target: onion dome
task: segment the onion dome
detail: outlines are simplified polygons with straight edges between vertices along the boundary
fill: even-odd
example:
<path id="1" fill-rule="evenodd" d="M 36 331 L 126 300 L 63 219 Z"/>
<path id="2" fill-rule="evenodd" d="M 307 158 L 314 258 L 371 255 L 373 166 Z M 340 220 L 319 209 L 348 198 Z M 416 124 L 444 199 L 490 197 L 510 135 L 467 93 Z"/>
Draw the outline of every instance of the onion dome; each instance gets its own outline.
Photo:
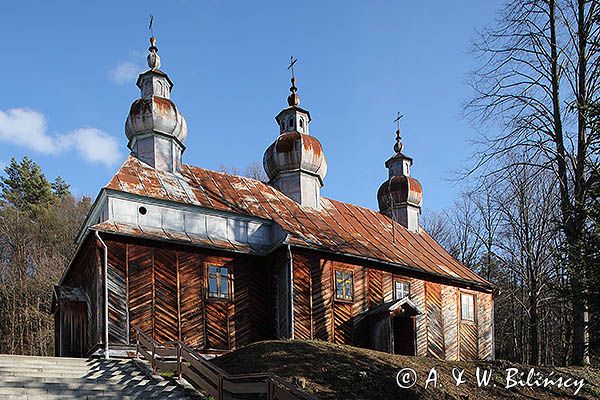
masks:
<path id="1" fill-rule="evenodd" d="M 280 133 L 276 140 L 264 151 L 263 164 L 266 173 L 272 185 L 302 206 L 318 209 L 320 208 L 320 190 L 323 185 L 327 170 L 327 165 L 321 144 L 315 137 L 309 135 L 309 126 L 311 119 L 309 112 L 299 107 L 300 101 L 297 91 L 296 80 L 292 72 L 290 94 L 287 99 L 288 107 L 282 110 L 275 118 L 279 126 Z"/>
<path id="2" fill-rule="evenodd" d="M 185 141 L 188 132 L 186 122 L 174 103 L 169 99 L 156 96 L 138 99 L 133 102 L 126 122 L 126 135 L 130 142 L 134 136 L 150 132 L 161 133 L 175 138 L 182 143 Z"/>
<path id="3" fill-rule="evenodd" d="M 126 135 L 129 140 L 130 148 L 136 136 L 149 133 L 156 133 L 168 136 L 176 139 L 182 147 L 188 132 L 186 121 L 170 97 L 173 84 L 168 75 L 159 70 L 160 64 L 160 59 L 156 45 L 156 40 L 153 36 L 150 40 L 149 54 L 147 58 L 149 70 L 139 75 L 136 85 L 141 89 L 141 97 L 133 102 L 125 125 Z"/>
<path id="4" fill-rule="evenodd" d="M 392 204 L 396 206 L 404 204 L 409 204 L 421 208 L 423 197 L 423 192 L 422 187 L 418 180 L 409 176 L 401 175 L 391 177 L 379 187 L 377 195 L 380 210 L 392 210 Z"/>
<path id="5" fill-rule="evenodd" d="M 386 161 L 385 165 L 388 169 L 388 180 L 382 183 L 377 192 L 377 196 L 380 212 L 401 224 L 411 231 L 418 231 L 419 225 L 418 221 L 423 199 L 423 191 L 420 182 L 416 179 L 410 176 L 410 170 L 413 160 L 402 153 L 403 145 L 400 134 L 399 123 L 400 115 L 396 120 L 398 127 L 396 131 L 396 140 L 394 146 L 394 155 Z"/>
<path id="6" fill-rule="evenodd" d="M 327 171 L 327 163 L 320 143 L 315 137 L 297 132 L 287 132 L 282 134 L 269 146 L 264 155 L 263 163 L 266 173 L 270 180 L 274 180 L 277 177 L 288 172 L 299 171 L 311 174 L 319 178 L 320 183 L 322 187 Z"/>

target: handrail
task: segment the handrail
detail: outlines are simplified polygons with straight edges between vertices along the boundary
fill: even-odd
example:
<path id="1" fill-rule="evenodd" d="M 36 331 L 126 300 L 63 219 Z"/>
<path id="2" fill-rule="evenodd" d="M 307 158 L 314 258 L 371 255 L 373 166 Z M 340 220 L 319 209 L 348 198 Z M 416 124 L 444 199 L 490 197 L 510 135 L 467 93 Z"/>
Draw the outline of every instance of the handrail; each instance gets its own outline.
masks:
<path id="1" fill-rule="evenodd" d="M 161 343 L 157 342 L 136 326 L 132 325 L 136 335 L 136 358 L 143 356 L 150 364 L 154 373 L 162 370 L 166 370 L 177 373 L 180 379 L 184 376 L 189 383 L 196 388 L 206 392 L 217 400 L 229 400 L 242 399 L 236 395 L 243 395 L 245 400 L 249 394 L 254 395 L 266 395 L 267 400 L 315 400 L 315 398 L 276 375 L 269 373 L 258 373 L 231 375 L 207 360 L 190 347 L 178 340 Z"/>

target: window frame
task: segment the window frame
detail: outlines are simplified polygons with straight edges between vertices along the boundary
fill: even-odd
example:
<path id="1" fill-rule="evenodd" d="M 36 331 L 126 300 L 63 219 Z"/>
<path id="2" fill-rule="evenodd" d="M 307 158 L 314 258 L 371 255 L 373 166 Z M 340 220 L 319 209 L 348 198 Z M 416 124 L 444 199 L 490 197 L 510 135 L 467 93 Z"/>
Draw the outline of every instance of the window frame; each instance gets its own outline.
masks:
<path id="1" fill-rule="evenodd" d="M 466 323 L 470 323 L 474 324 L 477 322 L 476 309 L 476 295 L 473 293 L 461 291 L 459 294 L 459 303 L 460 321 Z M 471 307 L 472 305 L 471 316 L 473 318 L 464 318 L 463 309 L 463 296 L 471 298 Z"/>
<path id="2" fill-rule="evenodd" d="M 334 300 L 337 302 L 350 303 L 354 303 L 355 296 L 354 295 L 354 270 L 347 268 L 342 268 L 334 267 L 333 270 L 333 282 Z M 344 274 L 342 276 L 342 297 L 338 297 L 337 284 L 337 272 Z M 344 296 L 346 293 L 345 278 L 345 274 L 349 274 L 350 278 L 351 292 L 350 298 Z"/>
<path id="3" fill-rule="evenodd" d="M 228 302 L 233 300 L 233 283 L 232 270 L 231 266 L 226 263 L 218 261 L 213 261 L 209 260 L 204 262 L 204 271 L 205 275 L 204 278 L 205 300 L 217 302 Z M 215 296 L 211 295 L 210 286 L 210 267 L 214 267 L 218 269 L 217 274 L 217 295 Z M 227 296 L 224 297 L 219 295 L 221 292 L 220 290 L 223 277 L 220 270 L 224 268 L 227 270 Z"/>
<path id="4" fill-rule="evenodd" d="M 411 293 L 411 285 L 409 280 L 400 278 L 397 278 L 393 280 L 393 297 L 394 301 L 397 301 L 403 299 L 401 298 L 397 298 L 396 284 L 398 283 L 402 283 L 408 286 L 408 294 L 402 298 L 406 298 L 405 297 L 410 299 Z"/>

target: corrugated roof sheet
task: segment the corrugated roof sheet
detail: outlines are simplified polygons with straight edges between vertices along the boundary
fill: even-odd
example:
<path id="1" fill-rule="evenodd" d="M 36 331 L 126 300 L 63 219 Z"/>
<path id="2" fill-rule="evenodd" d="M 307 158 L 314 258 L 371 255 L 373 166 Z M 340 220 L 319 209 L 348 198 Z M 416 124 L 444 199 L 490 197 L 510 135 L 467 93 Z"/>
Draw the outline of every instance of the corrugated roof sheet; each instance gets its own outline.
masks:
<path id="1" fill-rule="evenodd" d="M 379 212 L 366 208 L 322 197 L 320 210 L 302 207 L 272 186 L 257 180 L 185 165 L 180 176 L 156 170 L 130 155 L 105 188 L 139 195 L 193 205 L 272 220 L 281 226 L 288 234 L 287 243 L 295 245 L 381 261 L 385 263 L 400 264 L 421 272 L 467 281 L 486 286 L 491 284 L 457 261 L 421 228 L 418 232 L 412 232 Z M 149 236 L 143 232 L 136 232 L 137 227 L 111 223 L 96 227 L 101 230 L 132 235 Z M 219 244 L 212 243 L 211 247 L 227 249 L 238 246 L 231 243 Z M 208 239 L 190 238 L 191 243 Z M 169 234 L 157 232 L 164 239 Z"/>

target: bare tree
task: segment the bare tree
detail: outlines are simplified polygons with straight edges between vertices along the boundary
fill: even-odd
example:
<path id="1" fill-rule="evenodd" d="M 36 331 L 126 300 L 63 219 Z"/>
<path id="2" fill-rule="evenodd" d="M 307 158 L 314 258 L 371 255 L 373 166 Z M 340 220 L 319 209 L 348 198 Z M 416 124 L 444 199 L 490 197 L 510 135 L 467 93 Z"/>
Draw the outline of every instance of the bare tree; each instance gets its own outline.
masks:
<path id="1" fill-rule="evenodd" d="M 555 175 L 559 193 L 560 225 L 566 241 L 567 259 L 570 268 L 573 334 L 573 364 L 588 364 L 587 310 L 584 279 L 587 273 L 581 254 L 584 237 L 586 214 L 585 210 L 589 185 L 590 145 L 591 141 L 588 116 L 590 101 L 597 93 L 598 77 L 598 46 L 588 46 L 598 42 L 597 0 L 512 0 L 506 4 L 495 27 L 483 30 L 475 44 L 475 52 L 482 65 L 472 76 L 472 86 L 476 92 L 473 99 L 466 104 L 466 113 L 474 121 L 500 128 L 500 133 L 482 134 L 482 150 L 478 153 L 479 161 L 470 172 L 478 170 L 489 176 L 506 177 L 506 171 L 519 166 L 526 166 L 536 172 L 550 171 Z M 503 159 L 517 149 L 526 152 L 530 158 L 499 165 L 494 161 Z"/>

